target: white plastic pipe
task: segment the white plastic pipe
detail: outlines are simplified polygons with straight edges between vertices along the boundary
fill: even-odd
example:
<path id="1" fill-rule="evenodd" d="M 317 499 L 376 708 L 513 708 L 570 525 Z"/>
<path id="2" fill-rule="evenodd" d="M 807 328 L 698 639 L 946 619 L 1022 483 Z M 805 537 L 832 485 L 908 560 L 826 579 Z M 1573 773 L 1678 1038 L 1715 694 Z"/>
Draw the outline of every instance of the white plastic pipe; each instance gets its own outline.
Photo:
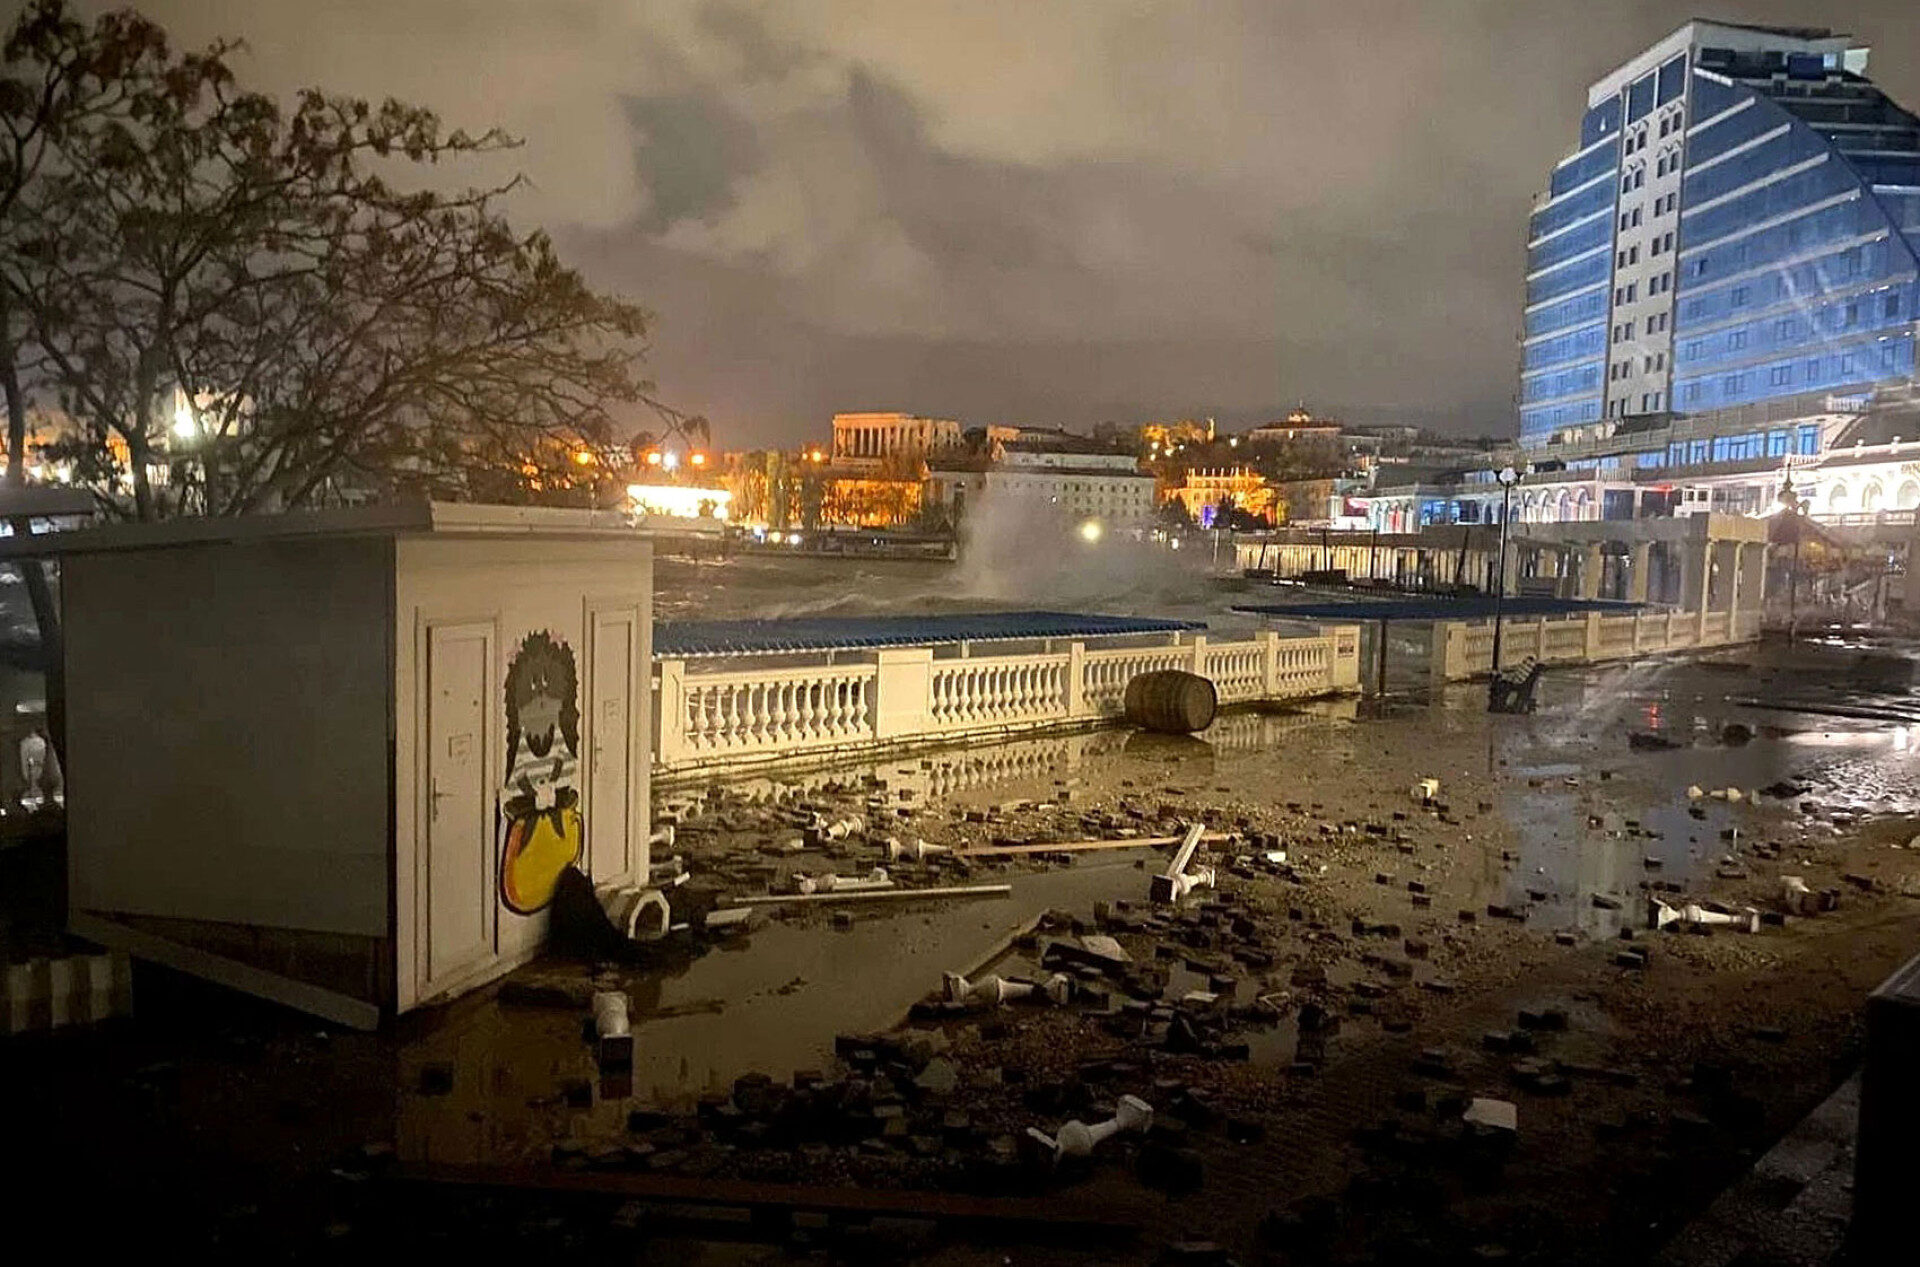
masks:
<path id="1" fill-rule="evenodd" d="M 1105 1140 L 1121 1132 L 1143 1133 L 1150 1128 L 1153 1117 L 1152 1107 L 1136 1096 L 1124 1095 L 1117 1104 L 1114 1118 L 1090 1126 L 1076 1119 L 1066 1122 L 1056 1135 L 1050 1137 L 1035 1128 L 1029 1128 L 1029 1135 L 1049 1150 L 1056 1166 L 1062 1159 L 1087 1157 Z"/>
<path id="2" fill-rule="evenodd" d="M 944 992 L 948 1002 L 977 1002 L 997 1007 L 1021 998 L 1042 997 L 1056 1005 L 1064 1005 L 1070 997 L 1071 983 L 1065 974 L 1055 973 L 1045 982 L 1011 981 L 994 974 L 972 982 L 959 973 L 943 973 Z"/>
<path id="3" fill-rule="evenodd" d="M 931 844 L 921 839 L 915 839 L 910 845 L 902 844 L 898 839 L 889 837 L 886 843 L 886 849 L 889 861 L 897 862 L 904 858 L 920 862 L 933 855 L 954 852 L 949 846 Z"/>
<path id="4" fill-rule="evenodd" d="M 893 884 L 885 868 L 876 867 L 865 877 L 853 877 L 829 873 L 816 877 L 796 876 L 796 891 L 803 895 L 823 893 L 847 893 L 891 888 Z"/>

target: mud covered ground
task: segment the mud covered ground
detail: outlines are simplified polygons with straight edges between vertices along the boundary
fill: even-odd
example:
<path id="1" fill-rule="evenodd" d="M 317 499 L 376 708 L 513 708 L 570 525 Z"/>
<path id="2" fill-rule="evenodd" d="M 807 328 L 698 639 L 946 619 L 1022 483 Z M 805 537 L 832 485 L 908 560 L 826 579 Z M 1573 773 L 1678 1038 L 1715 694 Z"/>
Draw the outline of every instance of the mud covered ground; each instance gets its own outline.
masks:
<path id="1" fill-rule="evenodd" d="M 1146 901 L 1166 850 L 893 864 L 898 884 L 1010 882 L 1010 898 L 768 917 L 732 943 L 649 967 L 541 962 L 503 986 L 369 1039 L 152 977 L 130 1029 L 12 1044 L 2 1054 L 50 1202 L 114 1192 L 120 1230 L 167 1236 L 169 1245 L 323 1258 L 479 1243 L 541 1257 L 591 1248 L 694 1263 L 894 1253 L 947 1262 L 1152 1260 L 1170 1241 L 1212 1240 L 1244 1261 L 1641 1263 L 1852 1069 L 1864 994 L 1920 946 L 1920 803 L 1906 655 L 1837 647 L 1549 675 L 1535 716 L 1488 718 L 1471 686 L 1437 699 L 1225 718 L 1200 741 L 1109 733 L 1007 744 L 795 779 L 668 791 L 696 907 L 789 884 L 792 875 L 884 865 L 884 839 L 965 847 L 1166 831 L 1204 820 L 1229 838 L 1208 851 L 1221 881 L 1170 912 Z M 771 1247 L 686 1239 L 650 1209 L 521 1193 L 476 1197 L 400 1182 L 395 1174 L 419 1163 L 506 1166 L 538 1186 L 558 1176 L 654 1175 L 1051 1198 L 1062 1211 L 1098 1210 L 1146 1229 L 1122 1247 L 1028 1242 L 982 1248 L 964 1227 L 942 1234 L 909 1219 L 854 1237 L 824 1226 L 780 1229 Z M 1123 1094 L 1153 1105 L 1156 1125 L 1058 1173 L 1037 1159 L 1026 1130 L 1105 1118 Z M 1014 978 L 1072 977 L 1072 1002 L 975 1010 L 937 1003 L 942 971 L 976 968 Z M 598 985 L 634 996 L 638 1053 L 630 1075 L 599 1072 L 581 1030 L 584 994 Z M 1759 932 L 1648 930 L 1648 898 L 1767 913 Z M 1106 969 L 1062 963 L 1048 946 L 1097 931 L 1117 939 L 1129 963 Z M 1518 1131 L 1476 1133 L 1460 1120 L 1475 1096 L 1513 1102 Z M 866 820 L 864 834 L 812 848 L 802 825 L 815 813 Z M 1782 915 L 1782 875 L 1798 875 L 1832 910 Z M 1437 803 L 1416 804 L 1410 786 L 1437 778 Z M 984 954 L 1029 927 L 991 964 Z"/>

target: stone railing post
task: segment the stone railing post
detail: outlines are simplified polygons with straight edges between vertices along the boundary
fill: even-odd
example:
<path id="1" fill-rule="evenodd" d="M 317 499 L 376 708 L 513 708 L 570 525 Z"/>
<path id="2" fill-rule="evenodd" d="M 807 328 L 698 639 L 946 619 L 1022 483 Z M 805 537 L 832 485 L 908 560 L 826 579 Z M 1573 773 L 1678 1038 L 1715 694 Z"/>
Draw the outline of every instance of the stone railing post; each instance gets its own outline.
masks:
<path id="1" fill-rule="evenodd" d="M 1543 663 L 1547 661 L 1548 641 L 1548 620 L 1543 617 L 1535 622 L 1536 660 Z"/>
<path id="2" fill-rule="evenodd" d="M 1208 640 L 1205 634 L 1196 634 L 1192 641 L 1192 657 L 1191 672 L 1200 676 L 1209 676 L 1207 670 L 1207 652 Z"/>
<path id="3" fill-rule="evenodd" d="M 1083 642 L 1076 641 L 1069 644 L 1066 687 L 1067 695 L 1067 717 L 1080 718 L 1092 715 L 1086 700 L 1086 648 Z"/>
<path id="4" fill-rule="evenodd" d="M 931 730 L 932 686 L 932 649 L 928 647 L 883 648 L 875 653 L 876 672 L 874 681 L 875 695 L 873 710 L 874 738 L 881 741 L 925 733 Z"/>
<path id="5" fill-rule="evenodd" d="M 1463 635 L 1466 627 L 1463 623 L 1437 621 L 1432 624 L 1430 648 L 1430 679 L 1435 683 L 1444 683 L 1464 675 L 1459 673 L 1457 658 L 1464 640 Z"/>
<path id="6" fill-rule="evenodd" d="M 1262 697 L 1269 699 L 1277 698 L 1279 693 L 1279 656 L 1280 640 L 1278 631 L 1269 629 L 1260 631 L 1258 637 L 1262 660 Z"/>
<path id="7" fill-rule="evenodd" d="M 685 736 L 686 714 L 684 689 L 685 663 L 679 660 L 661 660 L 657 662 L 658 677 L 653 730 L 656 764 L 672 765 L 685 757 Z"/>
<path id="8" fill-rule="evenodd" d="M 1585 647 L 1584 659 L 1589 662 L 1597 661 L 1601 656 L 1602 646 L 1602 613 L 1595 611 L 1586 613 Z"/>
<path id="9" fill-rule="evenodd" d="M 1360 686 L 1360 628 L 1356 625 L 1321 626 L 1320 634 L 1326 641 L 1327 689 L 1331 691 L 1358 691 Z"/>

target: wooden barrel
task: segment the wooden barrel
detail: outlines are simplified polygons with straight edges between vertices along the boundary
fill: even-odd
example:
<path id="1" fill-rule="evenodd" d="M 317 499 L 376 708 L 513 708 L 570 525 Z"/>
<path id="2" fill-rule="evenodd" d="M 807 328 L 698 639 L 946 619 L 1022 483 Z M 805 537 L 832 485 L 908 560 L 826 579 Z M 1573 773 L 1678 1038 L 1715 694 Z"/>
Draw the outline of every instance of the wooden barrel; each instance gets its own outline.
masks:
<path id="1" fill-rule="evenodd" d="M 1217 711 L 1217 693 L 1214 685 L 1208 678 L 1180 670 L 1163 670 L 1139 674 L 1128 681 L 1124 698 L 1124 715 L 1130 723 L 1147 730 L 1170 734 L 1188 734 L 1204 730 L 1212 723 Z"/>

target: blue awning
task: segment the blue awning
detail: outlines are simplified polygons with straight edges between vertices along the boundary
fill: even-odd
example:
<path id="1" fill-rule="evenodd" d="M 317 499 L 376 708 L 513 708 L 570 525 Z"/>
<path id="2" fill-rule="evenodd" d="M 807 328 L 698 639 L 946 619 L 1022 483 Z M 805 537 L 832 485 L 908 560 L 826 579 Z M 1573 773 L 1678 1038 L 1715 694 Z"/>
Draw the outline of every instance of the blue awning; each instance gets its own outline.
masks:
<path id="1" fill-rule="evenodd" d="M 1455 597 L 1423 597 L 1400 594 L 1385 598 L 1364 597 L 1304 599 L 1300 601 L 1233 605 L 1232 611 L 1282 618 L 1315 621 L 1441 620 L 1446 621 L 1492 619 L 1496 613 L 1495 599 L 1491 596 Z M 1597 611 L 1617 615 L 1638 613 L 1649 605 L 1642 603 L 1509 595 L 1499 607 L 1506 618 L 1521 618 L 1574 615 Z"/>
<path id="2" fill-rule="evenodd" d="M 897 616 L 845 617 L 805 617 L 778 619 L 682 620 L 655 623 L 654 651 L 657 656 L 681 657 L 837 650 L 982 641 L 1091 638 L 1164 633 L 1206 629 L 1205 622 L 1045 611 L 1008 611 Z"/>

